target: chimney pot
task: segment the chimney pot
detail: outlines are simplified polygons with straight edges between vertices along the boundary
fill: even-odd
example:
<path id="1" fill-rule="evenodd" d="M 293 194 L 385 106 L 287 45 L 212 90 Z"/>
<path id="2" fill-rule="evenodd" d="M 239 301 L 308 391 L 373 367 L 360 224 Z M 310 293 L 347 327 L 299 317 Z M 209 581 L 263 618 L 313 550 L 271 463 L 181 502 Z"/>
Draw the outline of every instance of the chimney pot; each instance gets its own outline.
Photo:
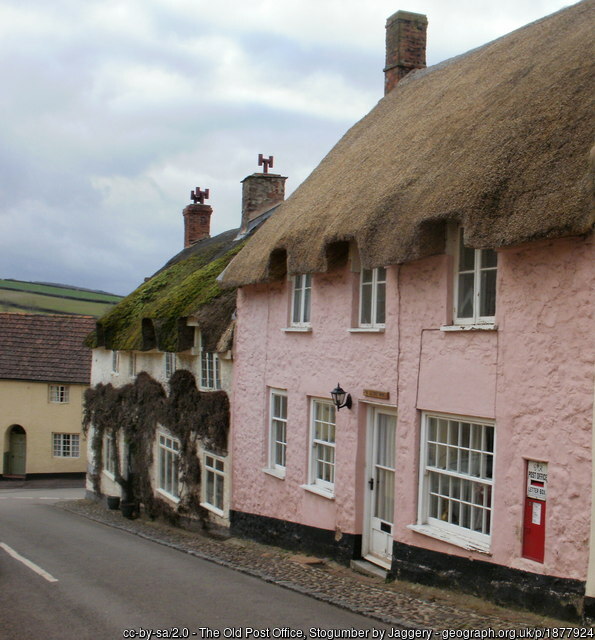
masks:
<path id="1" fill-rule="evenodd" d="M 285 196 L 285 182 L 287 178 L 281 175 L 268 173 L 255 173 L 242 180 L 242 221 L 240 233 L 245 233 L 248 229 L 249 223 L 256 218 L 284 200 Z"/>
<path id="2" fill-rule="evenodd" d="M 426 35 L 428 21 L 426 15 L 404 11 L 398 11 L 388 18 L 386 25 L 386 63 L 384 71 L 385 77 L 385 95 L 389 93 L 401 79 L 411 71 L 426 67 Z"/>
<path id="3" fill-rule="evenodd" d="M 210 237 L 210 221 L 213 209 L 210 205 L 202 204 L 190 204 L 183 210 L 184 224 L 184 248 L 187 248 L 200 240 Z"/>

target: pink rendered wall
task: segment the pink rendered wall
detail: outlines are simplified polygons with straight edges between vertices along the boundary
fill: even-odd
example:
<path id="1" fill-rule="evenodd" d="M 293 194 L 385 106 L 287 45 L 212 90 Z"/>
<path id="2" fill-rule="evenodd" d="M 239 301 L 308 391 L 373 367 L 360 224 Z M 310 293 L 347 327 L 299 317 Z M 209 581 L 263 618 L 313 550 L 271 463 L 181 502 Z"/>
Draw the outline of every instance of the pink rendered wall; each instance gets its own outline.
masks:
<path id="1" fill-rule="evenodd" d="M 589 240 L 569 239 L 541 243 L 503 252 L 501 299 L 507 311 L 500 322 L 499 371 L 496 412 L 497 422 L 501 426 L 496 473 L 502 480 L 502 489 L 495 493 L 496 508 L 520 526 L 509 530 L 497 523 L 493 546 L 494 554 L 503 564 L 534 571 L 541 565 L 519 558 L 522 538 L 520 502 L 524 495 L 524 459 L 549 460 L 548 515 L 544 569 L 546 573 L 585 579 L 588 561 L 588 545 L 590 529 L 593 393 L 595 326 L 593 293 L 595 256 L 595 245 L 592 235 Z"/>
<path id="2" fill-rule="evenodd" d="M 281 328 L 288 326 L 289 282 L 274 285 L 245 288 L 239 292 L 236 342 L 233 447 L 242 453 L 234 464 L 234 509 L 333 530 L 353 532 L 357 508 L 361 508 L 361 498 L 353 502 L 363 483 L 364 451 L 357 411 L 342 410 L 337 414 L 335 500 L 330 500 L 299 488 L 308 481 L 309 397 L 321 397 L 330 401 L 330 391 L 338 382 L 356 398 L 362 397 L 364 388 L 395 390 L 397 344 L 395 335 L 375 334 L 350 334 L 353 281 L 357 276 L 346 269 L 339 273 L 314 275 L 312 291 L 312 333 L 284 333 Z M 286 479 L 281 480 L 263 473 L 267 458 L 267 431 L 268 391 L 270 387 L 288 389 L 288 421 L 293 427 L 288 429 Z M 387 302 L 387 322 L 396 325 L 398 301 L 396 296 Z M 396 269 L 389 269 L 388 287 L 394 290 Z"/>
<path id="3" fill-rule="evenodd" d="M 363 389 L 390 391 L 389 404 L 398 406 L 394 539 L 414 546 L 485 560 L 534 572 L 580 579 L 586 579 L 591 496 L 591 425 L 593 406 L 593 241 L 574 238 L 532 244 L 499 252 L 497 315 L 498 331 L 444 332 L 439 328 L 448 321 L 451 306 L 451 260 L 443 255 L 388 269 L 386 331 L 382 334 L 350 333 L 355 275 L 348 270 L 314 275 L 312 294 L 312 333 L 283 333 L 288 323 L 289 282 L 247 287 L 239 292 L 233 412 L 234 482 L 233 509 L 341 532 L 361 534 L 363 521 L 366 409 Z M 417 522 L 419 467 L 419 428 L 422 409 L 496 419 L 495 493 L 491 554 L 476 554 L 412 531 L 407 526 Z M 327 398 L 338 381 L 353 396 L 354 408 L 337 414 L 335 500 L 330 500 L 302 489 L 308 478 L 309 428 L 308 398 L 314 396 Z M 550 473 L 545 564 L 520 558 L 526 459 L 548 461 Z M 288 389 L 287 473 L 284 480 L 266 474 L 268 395 L 270 386 Z"/>

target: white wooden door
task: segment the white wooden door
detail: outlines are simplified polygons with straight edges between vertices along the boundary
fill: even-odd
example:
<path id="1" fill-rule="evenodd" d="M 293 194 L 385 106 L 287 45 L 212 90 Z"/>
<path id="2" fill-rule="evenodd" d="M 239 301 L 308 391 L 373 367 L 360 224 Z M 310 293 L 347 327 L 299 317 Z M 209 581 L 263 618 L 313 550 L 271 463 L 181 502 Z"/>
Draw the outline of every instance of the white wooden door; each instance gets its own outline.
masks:
<path id="1" fill-rule="evenodd" d="M 366 491 L 367 497 L 366 522 L 364 532 L 364 556 L 371 561 L 386 567 L 390 567 L 392 555 L 394 508 L 395 458 L 396 412 L 380 408 L 370 408 L 371 414 L 369 423 L 367 481 Z"/>

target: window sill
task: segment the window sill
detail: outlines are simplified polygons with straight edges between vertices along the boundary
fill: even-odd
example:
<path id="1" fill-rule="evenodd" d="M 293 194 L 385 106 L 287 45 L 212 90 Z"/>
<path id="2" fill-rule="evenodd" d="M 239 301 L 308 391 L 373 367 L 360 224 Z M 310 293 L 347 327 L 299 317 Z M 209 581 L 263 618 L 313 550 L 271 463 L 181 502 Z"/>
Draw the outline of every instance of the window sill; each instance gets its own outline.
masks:
<path id="1" fill-rule="evenodd" d="M 292 326 L 290 327 L 286 327 L 281 329 L 283 332 L 288 333 L 311 333 L 312 331 L 312 327 L 310 326 Z"/>
<path id="2" fill-rule="evenodd" d="M 488 323 L 484 324 L 465 324 L 443 325 L 440 327 L 440 331 L 447 332 L 474 331 L 497 331 L 498 325 L 494 323 Z"/>
<path id="3" fill-rule="evenodd" d="M 175 496 L 160 488 L 157 488 L 157 493 L 158 493 L 169 500 L 177 505 L 180 501 L 180 498 Z"/>
<path id="4" fill-rule="evenodd" d="M 379 327 L 357 327 L 348 329 L 349 333 L 385 333 L 385 327 Z"/>
<path id="5" fill-rule="evenodd" d="M 225 515 L 224 511 L 210 504 L 205 502 L 200 502 L 200 506 L 217 515 L 221 517 L 225 517 Z"/>
<path id="6" fill-rule="evenodd" d="M 334 500 L 335 496 L 333 492 L 329 490 L 322 489 L 316 485 L 309 484 L 301 485 L 301 488 L 307 491 L 324 498 L 330 500 Z"/>
<path id="7" fill-rule="evenodd" d="M 408 525 L 408 529 L 420 534 L 460 547 L 466 550 L 481 553 L 487 555 L 491 555 L 489 544 L 471 540 L 462 535 L 458 536 L 452 533 L 443 531 L 434 526 L 423 525 Z"/>
<path id="8" fill-rule="evenodd" d="M 266 474 L 274 477 L 281 480 L 285 480 L 285 470 L 283 470 L 272 468 L 263 468 L 262 471 Z"/>

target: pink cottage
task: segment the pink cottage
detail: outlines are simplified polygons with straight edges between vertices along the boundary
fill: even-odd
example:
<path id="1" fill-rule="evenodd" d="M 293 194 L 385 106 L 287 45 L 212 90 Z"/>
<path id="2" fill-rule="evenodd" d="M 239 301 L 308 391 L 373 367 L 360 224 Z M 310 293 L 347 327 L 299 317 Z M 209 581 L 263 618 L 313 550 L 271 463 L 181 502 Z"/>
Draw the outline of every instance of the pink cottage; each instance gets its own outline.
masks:
<path id="1" fill-rule="evenodd" d="M 468 53 L 431 68 L 425 68 L 425 16 L 399 11 L 387 22 L 386 95 L 365 118 L 354 126 L 230 264 L 223 276 L 226 286 L 239 286 L 233 396 L 233 490 L 231 524 L 233 533 L 351 561 L 370 562 L 397 577 L 440 585 L 452 585 L 475 594 L 570 618 L 594 613 L 595 559 L 592 501 L 593 377 L 593 285 L 594 265 L 591 148 L 593 143 L 591 42 L 595 4 L 586 0 Z M 338 386 L 348 394 L 339 411 L 329 392 Z"/>

